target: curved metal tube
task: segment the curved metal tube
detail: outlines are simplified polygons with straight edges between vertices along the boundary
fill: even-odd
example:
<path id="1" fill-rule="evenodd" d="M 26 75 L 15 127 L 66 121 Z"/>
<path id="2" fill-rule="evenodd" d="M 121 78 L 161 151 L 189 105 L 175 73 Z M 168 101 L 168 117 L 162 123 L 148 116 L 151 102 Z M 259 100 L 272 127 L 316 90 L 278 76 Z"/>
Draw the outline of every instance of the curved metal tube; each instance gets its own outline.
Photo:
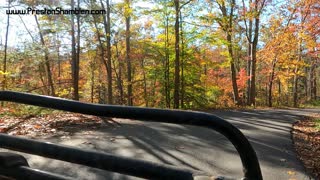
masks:
<path id="1" fill-rule="evenodd" d="M 228 122 L 218 117 L 211 114 L 201 112 L 174 110 L 168 110 L 152 108 L 129 107 L 125 106 L 107 105 L 85 103 L 76 101 L 53 97 L 8 91 L 0 91 L 0 101 L 8 101 L 32 105 L 79 113 L 91 115 L 110 117 L 124 118 L 147 121 L 171 123 L 176 124 L 194 125 L 212 129 L 224 135 L 235 147 L 239 154 L 243 167 L 244 178 L 251 180 L 263 180 L 259 163 L 255 152 L 249 142 L 239 129 L 238 129 Z"/>
<path id="2" fill-rule="evenodd" d="M 16 151 L 37 155 L 44 157 L 87 166 L 100 169 L 124 174 L 147 179 L 165 179 L 172 180 L 170 179 L 181 180 L 193 180 L 197 172 L 193 172 L 188 169 L 179 168 L 174 166 L 164 164 L 160 164 L 142 160 L 127 157 L 123 157 L 107 153 L 91 150 L 81 149 L 64 145 L 60 145 L 44 142 L 18 137 L 16 137 L 0 133 L 0 147 Z M 2 165 L 6 163 L 0 159 L 0 174 L 5 174 L 9 171 L 5 169 L 1 169 Z M 13 160 L 8 157 L 7 164 L 12 164 Z M 13 171 L 12 174 L 19 175 Z"/>

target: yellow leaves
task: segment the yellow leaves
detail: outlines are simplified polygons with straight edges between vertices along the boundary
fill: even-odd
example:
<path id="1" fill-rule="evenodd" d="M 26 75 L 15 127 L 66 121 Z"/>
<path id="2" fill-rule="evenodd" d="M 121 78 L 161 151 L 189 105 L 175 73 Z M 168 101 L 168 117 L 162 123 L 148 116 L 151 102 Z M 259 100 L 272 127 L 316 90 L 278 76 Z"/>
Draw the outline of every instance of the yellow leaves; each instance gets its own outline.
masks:
<path id="1" fill-rule="evenodd" d="M 317 47 L 317 45 L 316 38 L 312 37 L 312 35 L 308 34 L 304 32 L 305 33 L 300 33 L 300 36 L 303 41 L 308 49 L 313 50 L 313 48 Z"/>
<path id="2" fill-rule="evenodd" d="M 146 29 L 150 29 L 152 27 L 153 23 L 151 20 L 149 20 L 145 22 L 144 25 L 145 30 Z"/>
<path id="3" fill-rule="evenodd" d="M 68 88 L 70 89 L 64 89 L 60 90 L 57 92 L 55 93 L 60 97 L 65 97 L 69 95 L 70 93 L 71 95 L 72 89 L 73 88 Z"/>
<path id="4" fill-rule="evenodd" d="M 217 0 L 217 3 L 221 5 L 221 4 L 225 4 L 225 0 Z"/>
<path id="5" fill-rule="evenodd" d="M 7 72 L 0 71 L 0 75 L 9 75 L 11 73 Z"/>
<path id="6" fill-rule="evenodd" d="M 205 60 L 201 59 L 200 61 L 200 65 L 206 65 L 207 64 Z"/>
<path id="7" fill-rule="evenodd" d="M 207 80 L 207 76 L 203 74 L 201 74 L 200 79 L 201 82 L 205 82 Z"/>
<path id="8" fill-rule="evenodd" d="M 202 88 L 202 86 L 198 84 L 194 84 L 194 86 L 192 87 L 197 88 Z"/>
<path id="9" fill-rule="evenodd" d="M 255 18 L 259 18 L 258 15 L 259 17 L 259 13 L 256 11 L 251 11 L 246 13 L 246 18 L 250 20 L 251 21 Z"/>
<path id="10" fill-rule="evenodd" d="M 130 6 L 130 2 L 127 0 L 123 7 L 124 12 L 124 16 L 127 18 L 130 17 L 133 11 L 133 10 Z"/>
<path id="11" fill-rule="evenodd" d="M 305 73 L 302 71 L 298 71 L 296 74 L 296 75 L 301 76 L 305 76 Z"/>
<path id="12" fill-rule="evenodd" d="M 288 175 L 295 175 L 296 173 L 297 172 L 291 171 L 287 171 Z"/>
<path id="13" fill-rule="evenodd" d="M 222 51 L 221 50 L 220 55 L 227 57 L 227 58 L 230 62 L 230 58 L 231 59 L 228 51 Z"/>
<path id="14" fill-rule="evenodd" d="M 124 2 L 120 3 L 118 3 L 115 5 L 117 9 L 121 10 L 122 11 L 125 18 L 127 18 L 131 16 L 133 11 L 133 10 L 130 6 L 130 0 L 124 0 Z"/>
<path id="15" fill-rule="evenodd" d="M 223 61 L 220 65 L 219 67 L 223 68 L 227 68 L 230 67 L 230 61 Z M 229 59 L 231 59 L 230 57 Z"/>
<path id="16" fill-rule="evenodd" d="M 214 13 L 210 12 L 207 14 L 207 16 L 209 19 L 213 19 L 217 17 L 216 16 Z"/>

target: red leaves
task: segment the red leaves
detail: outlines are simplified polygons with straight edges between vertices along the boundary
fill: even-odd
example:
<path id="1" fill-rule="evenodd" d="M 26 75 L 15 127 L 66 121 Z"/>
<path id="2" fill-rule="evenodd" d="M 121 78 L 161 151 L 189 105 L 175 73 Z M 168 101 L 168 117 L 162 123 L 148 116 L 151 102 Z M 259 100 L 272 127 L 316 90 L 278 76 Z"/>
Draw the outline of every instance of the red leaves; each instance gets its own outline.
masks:
<path id="1" fill-rule="evenodd" d="M 7 129 L 8 128 L 2 127 L 0 127 L 0 133 L 4 133 Z"/>

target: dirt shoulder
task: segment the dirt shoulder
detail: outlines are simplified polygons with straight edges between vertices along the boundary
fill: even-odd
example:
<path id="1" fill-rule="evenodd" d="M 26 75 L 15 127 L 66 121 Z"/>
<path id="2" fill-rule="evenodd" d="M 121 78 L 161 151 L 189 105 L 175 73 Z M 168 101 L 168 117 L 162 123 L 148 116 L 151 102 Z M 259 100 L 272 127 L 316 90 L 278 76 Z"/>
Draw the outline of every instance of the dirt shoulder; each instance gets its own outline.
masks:
<path id="1" fill-rule="evenodd" d="M 107 118 L 87 115 L 78 114 L 74 113 L 59 113 L 57 114 L 42 115 L 36 116 L 20 117 L 4 116 L 0 118 L 0 133 L 6 133 L 10 135 L 25 136 L 25 137 L 34 138 L 50 136 L 59 134 L 60 135 L 70 135 L 74 132 L 80 129 L 97 129 L 115 124 L 119 124 L 111 118 Z"/>
<path id="2" fill-rule="evenodd" d="M 315 114 L 310 117 L 306 117 L 305 119 L 298 121 L 293 125 L 293 129 L 292 134 L 295 148 L 297 152 L 299 158 L 303 163 L 307 171 L 311 174 L 317 179 L 320 179 L 320 114 Z"/>

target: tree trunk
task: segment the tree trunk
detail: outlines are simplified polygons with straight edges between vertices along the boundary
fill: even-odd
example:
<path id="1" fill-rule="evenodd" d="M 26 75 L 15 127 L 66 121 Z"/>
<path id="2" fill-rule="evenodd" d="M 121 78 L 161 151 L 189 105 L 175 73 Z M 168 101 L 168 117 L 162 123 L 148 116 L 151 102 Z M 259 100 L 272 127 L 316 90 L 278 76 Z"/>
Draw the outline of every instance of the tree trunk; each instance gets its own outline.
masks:
<path id="1" fill-rule="evenodd" d="M 125 14 L 126 33 L 126 53 L 127 71 L 127 80 L 128 86 L 127 84 L 128 97 L 127 102 L 128 100 L 128 106 L 132 106 L 133 105 L 133 101 L 132 84 L 132 71 L 131 67 L 130 50 L 130 18 L 131 20 L 130 14 L 131 13 L 127 12 Z M 128 8 L 130 8 L 130 0 L 126 0 L 126 5 L 127 3 Z"/>
<path id="2" fill-rule="evenodd" d="M 279 106 L 282 102 L 281 101 L 281 92 L 282 94 L 281 87 L 281 82 L 279 78 L 278 81 L 278 95 L 279 93 L 278 98 L 278 104 Z"/>
<path id="3" fill-rule="evenodd" d="M 251 72 L 250 93 L 250 105 L 251 105 L 255 106 L 256 88 L 255 82 L 256 76 L 256 62 L 257 48 L 259 33 L 259 17 L 257 17 L 256 19 L 255 17 L 255 22 L 254 37 L 252 45 L 251 58 Z"/>
<path id="4" fill-rule="evenodd" d="M 314 60 L 316 61 L 313 61 L 310 72 L 310 92 L 311 100 L 316 100 L 317 90 L 317 83 L 316 85 L 317 79 L 316 73 L 317 65 L 317 59 Z"/>
<path id="5" fill-rule="evenodd" d="M 77 45 L 76 56 L 77 54 L 76 58 L 75 71 L 75 100 L 79 100 L 79 81 L 80 65 L 80 52 L 81 54 L 80 45 L 80 14 L 78 14 L 77 17 Z M 80 0 L 77 1 L 77 5 L 78 7 L 76 8 L 80 9 Z"/>
<path id="6" fill-rule="evenodd" d="M 59 87 L 60 89 L 61 79 L 61 66 L 60 51 L 60 44 L 61 46 L 59 38 L 59 34 L 57 34 L 57 42 L 58 40 L 57 52 L 58 66 L 58 81 Z"/>
<path id="7" fill-rule="evenodd" d="M 48 94 L 49 92 L 47 84 L 43 78 L 45 75 L 42 73 L 45 71 L 42 63 L 41 62 L 38 66 L 39 76 L 41 82 L 44 88 L 45 89 L 41 88 L 43 94 Z"/>
<path id="8" fill-rule="evenodd" d="M 114 69 L 116 75 L 117 81 L 117 85 L 119 93 L 119 104 L 123 104 L 124 103 L 123 86 L 122 74 L 123 64 L 120 60 L 119 52 L 118 48 L 118 44 L 116 40 L 115 43 L 116 53 L 116 57 L 118 61 L 118 72 L 117 74 L 116 69 L 115 67 L 115 71 Z"/>
<path id="9" fill-rule="evenodd" d="M 108 89 L 108 102 L 109 104 L 113 104 L 112 80 L 111 55 L 111 31 L 110 12 L 110 7 L 109 0 L 106 0 L 107 7 L 106 8 L 106 16 L 103 16 L 104 26 L 107 42 L 107 61 L 105 64 L 107 73 Z M 102 9 L 105 9 L 103 2 L 100 0 L 100 4 L 101 2 Z"/>
<path id="10" fill-rule="evenodd" d="M 147 86 L 147 82 L 145 69 L 144 62 L 144 58 L 142 58 L 141 61 L 141 65 L 143 76 L 143 90 L 144 94 L 145 106 L 148 107 L 149 105 L 148 95 Z"/>
<path id="11" fill-rule="evenodd" d="M 247 40 L 249 41 L 248 44 L 248 49 L 247 70 L 247 76 L 249 77 L 247 81 L 247 90 L 246 95 L 247 95 L 246 99 L 246 103 L 249 107 L 251 104 L 251 92 L 250 94 L 251 90 L 251 60 L 250 56 L 251 58 L 252 45 L 251 40 Z"/>
<path id="12" fill-rule="evenodd" d="M 75 100 L 79 100 L 78 87 L 77 70 L 77 59 L 76 44 L 75 33 L 74 20 L 74 16 L 72 13 L 71 18 L 71 35 L 72 41 L 71 39 L 72 53 L 72 71 L 73 89 L 73 99 Z M 74 0 L 71 0 L 71 9 L 74 9 Z"/>
<path id="13" fill-rule="evenodd" d="M 237 82 L 236 77 L 236 70 L 233 51 L 233 45 L 232 47 L 233 42 L 232 38 L 233 32 L 233 15 L 235 4 L 235 0 L 232 0 L 231 4 L 230 13 L 229 15 L 225 4 L 223 0 L 219 6 L 220 10 L 223 16 L 223 18 L 228 20 L 227 23 L 220 21 L 219 23 L 224 32 L 226 33 L 227 39 L 228 44 L 227 45 L 230 61 L 231 81 L 232 79 L 233 95 L 234 102 L 237 106 L 238 105 L 240 104 L 239 97 Z"/>
<path id="14" fill-rule="evenodd" d="M 272 65 L 272 70 L 270 74 L 269 85 L 268 100 L 268 106 L 271 107 L 272 107 L 272 89 L 274 77 L 275 72 L 275 68 L 277 60 L 275 60 L 277 59 L 273 60 Z"/>
<path id="15" fill-rule="evenodd" d="M 2 89 L 3 91 L 6 90 L 7 87 L 6 86 L 7 82 L 6 84 L 6 80 L 7 64 L 7 50 L 8 38 L 9 32 L 10 20 L 9 13 L 7 16 L 7 22 L 6 31 L 5 40 L 4 51 L 3 68 L 3 74 L 4 72 L 3 76 Z M 10 1 L 8 1 L 8 8 L 10 11 Z M 3 106 L 3 103 L 2 104 Z"/>
<path id="16" fill-rule="evenodd" d="M 310 71 L 311 68 L 307 67 L 304 67 L 305 72 L 303 72 L 307 75 L 303 77 L 304 93 L 304 98 L 306 101 L 310 99 L 310 93 L 309 95 L 310 89 L 309 91 L 310 87 L 309 89 L 309 83 L 310 81 L 308 75 Z"/>
<path id="17" fill-rule="evenodd" d="M 180 57 L 179 38 L 180 35 L 179 30 L 179 0 L 174 0 L 175 10 L 175 49 L 175 62 L 174 81 L 174 108 L 177 109 L 179 108 L 179 102 L 180 96 L 179 98 L 180 86 Z"/>
<path id="18" fill-rule="evenodd" d="M 296 65 L 294 72 L 293 85 L 293 105 L 294 107 L 298 107 L 298 78 L 297 74 L 298 70 L 298 66 Z"/>
<path id="19" fill-rule="evenodd" d="M 233 50 L 233 49 L 231 44 L 228 45 L 228 50 L 229 54 L 231 57 L 230 68 L 231 72 L 232 84 L 233 89 L 234 103 L 237 105 L 239 105 L 240 101 L 239 103 L 239 99 L 238 88 L 236 78 L 236 71 L 234 63 Z M 231 35 L 227 35 L 227 40 L 230 44 L 232 41 Z"/>
<path id="20" fill-rule="evenodd" d="M 4 51 L 3 68 L 3 78 L 2 87 L 2 91 L 6 90 L 7 87 L 6 86 L 7 82 L 6 81 L 7 63 L 7 47 L 9 31 L 10 21 L 9 13 L 7 16 L 7 24 L 6 29 L 5 42 Z M 8 10 L 10 10 L 10 1 L 8 1 Z M 4 106 L 4 102 L 2 100 L 1 105 L 2 106 Z"/>
<path id="21" fill-rule="evenodd" d="M 37 16 L 35 14 L 35 19 L 39 32 L 39 34 L 42 46 L 43 46 L 45 55 L 45 63 L 44 61 L 46 76 L 47 74 L 47 79 L 50 89 L 49 95 L 55 96 L 54 84 L 53 82 L 51 70 L 50 66 L 49 57 L 49 52 L 44 40 L 44 38 L 41 29 L 40 24 L 39 24 Z"/>
<path id="22" fill-rule="evenodd" d="M 248 32 L 247 39 L 248 43 L 247 60 L 247 76 L 249 77 L 247 81 L 247 101 L 246 101 L 249 106 L 251 105 L 251 73 L 251 63 L 252 45 L 252 37 L 253 23 L 251 19 L 249 19 L 249 26 L 247 30 Z M 249 2 L 251 5 L 252 1 L 252 0 L 250 0 Z M 252 7 L 250 5 L 250 12 Z"/>
<path id="23" fill-rule="evenodd" d="M 105 60 L 104 61 L 105 55 L 105 49 L 103 45 L 103 43 L 101 39 L 100 32 L 98 27 L 97 20 L 95 15 L 93 15 L 93 19 L 94 25 L 96 29 L 97 33 L 97 38 L 99 43 L 100 55 L 100 59 L 101 63 L 103 63 L 106 68 L 107 66 L 107 64 Z M 99 103 L 103 101 L 100 100 L 101 98 L 101 92 L 100 94 L 101 89 L 101 85 L 100 83 L 99 88 Z M 99 73 L 99 82 L 101 82 L 101 77 L 100 79 L 101 73 Z M 102 100 L 105 101 L 105 100 L 106 99 Z"/>
<path id="24" fill-rule="evenodd" d="M 154 107 L 156 104 L 157 99 L 155 98 L 156 94 L 156 86 L 157 78 L 157 74 L 155 74 L 153 79 L 154 79 L 152 86 L 153 88 L 151 91 L 151 97 L 153 97 L 151 106 Z"/>
<path id="25" fill-rule="evenodd" d="M 112 66 L 108 66 L 108 62 L 105 59 L 105 48 L 103 43 L 101 39 L 101 34 L 99 29 L 97 20 L 95 15 L 91 15 L 93 16 L 94 24 L 95 27 L 97 32 L 97 38 L 99 43 L 100 55 L 100 60 L 101 62 L 104 66 L 107 72 L 108 90 L 107 89 L 108 99 L 108 103 L 114 102 L 113 101 L 111 96 L 111 98 L 110 100 L 109 94 L 112 94 L 112 78 L 109 78 L 110 73 L 108 73 L 111 71 L 111 67 Z M 105 16 L 103 16 L 105 28 L 106 35 L 108 31 L 106 27 L 107 22 L 105 18 Z M 100 0 L 100 3 L 103 9 L 104 9 L 104 5 L 102 2 L 102 0 Z M 100 92 L 101 88 L 100 86 L 99 90 L 100 96 L 99 94 L 100 98 L 102 97 Z M 107 52 L 108 53 L 111 55 L 111 52 L 109 53 L 108 49 Z M 99 77 L 101 76 L 101 73 L 99 73 Z M 111 89 L 110 90 L 109 85 L 111 85 Z M 104 98 L 103 103 L 104 102 L 106 101 Z M 111 61 L 111 56 L 110 58 L 110 63 Z M 101 78 L 99 78 L 99 80 L 100 82 Z M 108 82 L 111 80 L 111 83 Z M 111 93 L 108 91 L 111 90 Z M 109 67 L 110 67 L 110 71 L 109 71 Z M 101 100 L 100 101 L 98 102 L 102 102 Z M 103 97 L 105 97 L 104 95 Z M 110 48 L 111 50 L 111 47 Z"/>
<path id="26" fill-rule="evenodd" d="M 227 33 L 228 49 L 229 55 L 231 59 L 230 66 L 232 82 L 233 91 L 234 99 L 234 103 L 237 105 L 239 105 L 240 101 L 239 100 L 238 88 L 236 78 L 236 70 L 234 62 L 233 48 L 232 45 L 232 34 L 231 36 L 232 30 L 232 20 L 229 20 L 229 29 Z"/>
<path id="27" fill-rule="evenodd" d="M 254 18 L 250 16 L 249 23 L 249 28 L 247 25 L 247 20 L 244 20 L 244 21 L 246 28 L 246 33 L 247 39 L 249 43 L 248 51 L 249 55 L 249 59 L 247 64 L 248 76 L 250 77 L 249 79 L 247 90 L 247 105 L 251 105 L 255 106 L 256 88 L 256 59 L 258 40 L 259 34 L 260 14 L 265 4 L 266 0 L 262 0 L 259 4 L 259 0 L 255 0 L 254 2 L 251 0 L 249 2 L 249 12 L 253 13 L 255 14 Z M 243 7 L 245 8 L 245 4 L 244 0 L 242 0 Z M 254 24 L 254 28 L 253 30 L 253 26 Z M 253 4 L 254 6 L 251 5 Z"/>
<path id="28" fill-rule="evenodd" d="M 293 86 L 293 103 L 294 107 L 298 107 L 298 80 L 299 78 L 298 73 L 299 69 L 298 65 L 295 65 L 294 73 Z M 298 62 L 302 61 L 302 39 L 299 40 L 298 57 Z"/>
<path id="29" fill-rule="evenodd" d="M 94 74 L 95 70 L 95 60 L 93 60 L 90 64 L 91 76 L 90 81 L 91 79 L 90 88 L 91 91 L 90 95 L 91 99 L 91 103 L 94 103 L 94 94 L 95 78 L 95 72 Z"/>
<path id="30" fill-rule="evenodd" d="M 165 31 L 166 35 L 165 46 L 165 59 L 164 68 L 165 70 L 164 75 L 165 89 L 166 107 L 169 108 L 170 108 L 171 103 L 170 90 L 170 77 L 169 60 L 169 27 L 168 23 L 169 19 L 168 15 L 166 15 L 166 20 Z"/>
<path id="31" fill-rule="evenodd" d="M 184 102 L 185 88 L 184 70 L 184 63 L 185 59 L 184 54 L 185 53 L 184 50 L 184 41 L 183 32 L 182 19 L 182 15 L 180 10 L 180 21 L 181 37 L 181 47 L 182 45 L 181 50 L 181 97 L 180 102 L 181 100 L 181 105 L 180 105 L 183 110 L 184 106 Z"/>
<path id="32" fill-rule="evenodd" d="M 111 24 L 110 11 L 110 7 L 109 0 L 106 0 L 107 4 L 107 25 L 106 30 L 107 28 L 107 58 L 108 70 L 107 74 L 108 82 L 108 102 L 109 104 L 113 104 L 113 100 L 112 83 L 112 75 L 111 58 Z"/>

